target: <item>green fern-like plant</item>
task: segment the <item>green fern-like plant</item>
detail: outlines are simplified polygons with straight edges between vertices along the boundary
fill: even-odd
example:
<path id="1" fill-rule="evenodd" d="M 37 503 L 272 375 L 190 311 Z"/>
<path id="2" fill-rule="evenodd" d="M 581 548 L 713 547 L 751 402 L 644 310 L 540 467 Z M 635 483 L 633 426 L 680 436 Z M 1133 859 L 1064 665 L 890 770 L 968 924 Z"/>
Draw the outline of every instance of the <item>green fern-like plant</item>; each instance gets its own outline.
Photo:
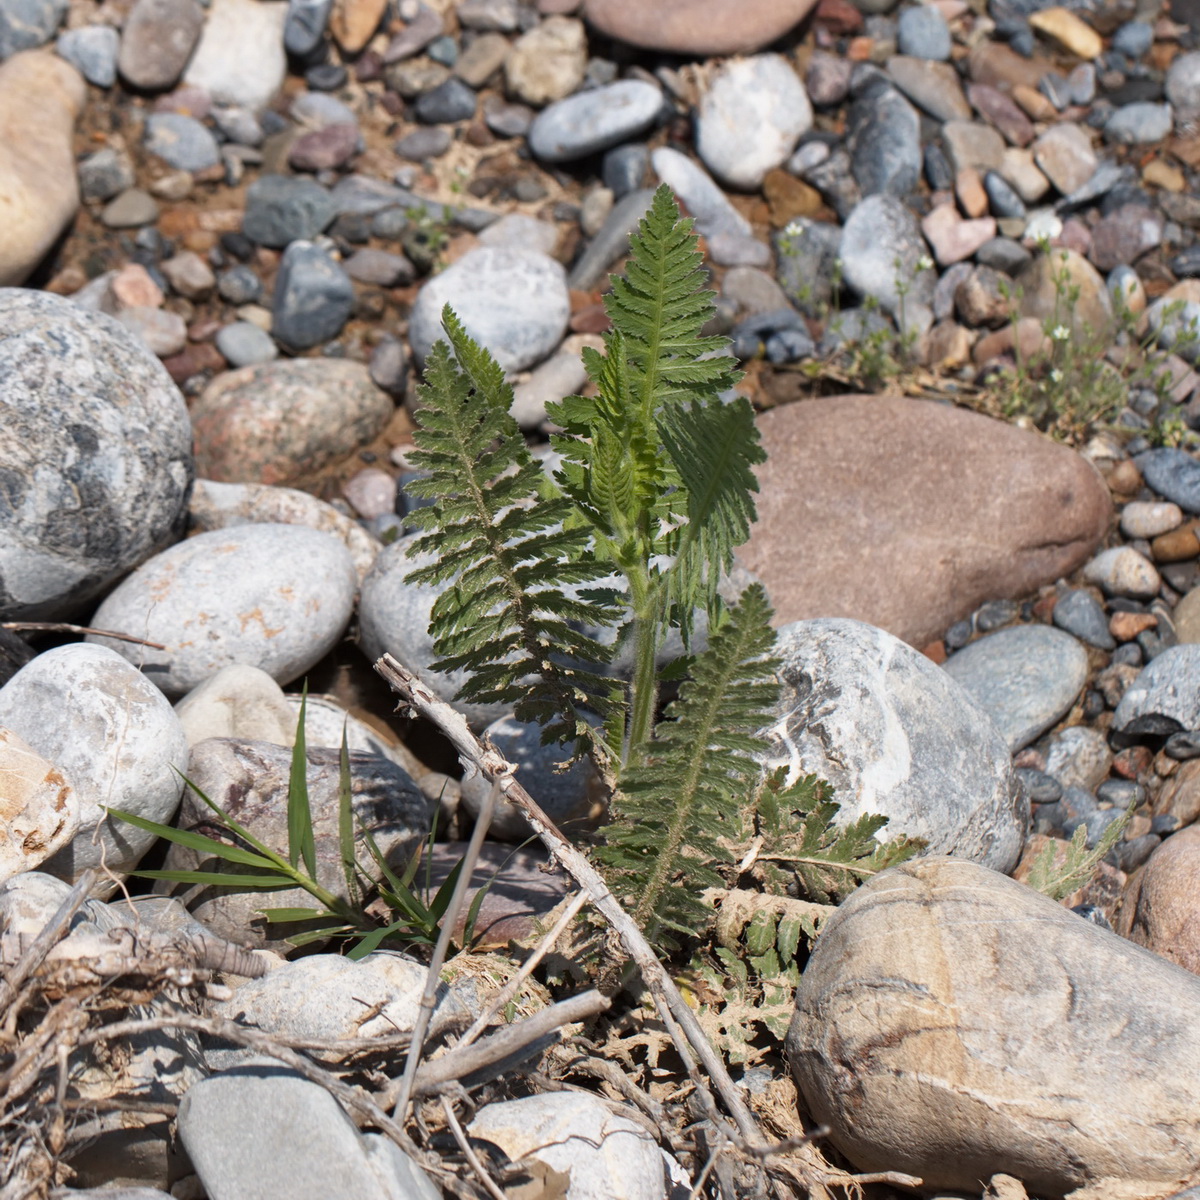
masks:
<path id="1" fill-rule="evenodd" d="M 437 556 L 414 577 L 443 587 L 429 625 L 441 669 L 469 671 L 461 699 L 513 704 L 518 718 L 542 722 L 545 741 L 573 742 L 576 752 L 590 751 L 610 787 L 612 819 L 599 854 L 620 894 L 652 941 L 665 948 L 707 923 L 710 914 L 698 893 L 723 882 L 716 870 L 755 809 L 765 728 L 778 695 L 770 606 L 757 585 L 727 608 L 718 586 L 755 519 L 753 467 L 764 459 L 749 400 L 731 391 L 739 377 L 726 340 L 700 333 L 713 310 L 691 221 L 681 217 L 669 188 L 661 187 L 631 242 L 631 259 L 605 302 L 612 325 L 603 354 L 585 350 L 585 364 L 596 393 L 548 405 L 561 465 L 548 474 L 529 452 L 509 411 L 513 395 L 494 359 L 471 339 L 449 307 L 442 313 L 446 339 L 431 352 L 416 420 L 414 463 L 429 475 L 412 489 L 431 503 L 413 514 L 423 530 L 411 552 Z M 861 845 L 883 822 L 855 828 L 851 845 L 822 825 L 820 855 L 841 853 L 846 864 L 875 851 Z M 670 633 L 682 635 L 685 653 L 665 668 L 660 659 Z M 660 681 L 684 679 L 677 699 L 660 714 Z M 628 679 L 618 679 L 609 664 L 628 648 L 632 662 Z M 694 635 L 697 612 L 705 618 L 707 646 Z"/>

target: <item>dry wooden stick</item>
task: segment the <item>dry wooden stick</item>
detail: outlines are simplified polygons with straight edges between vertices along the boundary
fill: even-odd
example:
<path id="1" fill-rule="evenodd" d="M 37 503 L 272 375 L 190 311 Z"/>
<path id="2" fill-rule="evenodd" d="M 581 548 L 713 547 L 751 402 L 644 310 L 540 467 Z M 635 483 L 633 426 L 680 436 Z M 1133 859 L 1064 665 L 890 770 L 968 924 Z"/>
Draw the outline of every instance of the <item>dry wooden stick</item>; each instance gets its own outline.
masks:
<path id="1" fill-rule="evenodd" d="M 486 1028 L 491 1019 L 516 995 L 521 986 L 557 941 L 566 927 L 578 914 L 588 899 L 587 893 L 580 891 L 571 901 L 554 925 L 540 940 L 536 948 L 525 961 L 518 972 L 496 994 L 485 1009 L 462 1036 L 454 1049 L 461 1049 L 473 1042 Z"/>
<path id="2" fill-rule="evenodd" d="M 166 650 L 166 645 L 125 633 L 59 622 L 2 622 L 0 627 L 15 632 L 25 631 L 34 632 L 58 632 L 101 636 L 112 639 L 142 645 L 151 649 Z"/>
<path id="3" fill-rule="evenodd" d="M 15 966 L 0 979 L 0 1013 L 6 1011 L 16 997 L 25 980 L 39 967 L 51 949 L 66 931 L 74 915 L 86 901 L 88 893 L 96 878 L 96 871 L 90 868 L 85 870 L 50 920 L 22 954 Z"/>
<path id="4" fill-rule="evenodd" d="M 503 1027 L 475 1045 L 460 1045 L 438 1058 L 425 1062 L 415 1076 L 413 1091 L 416 1095 L 428 1094 L 451 1082 L 457 1082 L 487 1068 L 512 1059 L 568 1024 L 588 1019 L 608 1009 L 612 1003 L 598 991 L 591 990 L 557 1003 L 526 1019 Z"/>
<path id="5" fill-rule="evenodd" d="M 482 745 L 459 712 L 436 696 L 415 675 L 387 653 L 375 663 L 375 669 L 401 697 L 402 702 L 436 725 L 453 745 L 465 767 L 479 771 L 487 780 L 499 783 L 506 799 L 517 805 L 549 852 L 577 881 L 618 936 L 641 974 L 669 1031 L 678 1023 L 687 1039 L 673 1038 L 685 1065 L 694 1062 L 692 1049 L 703 1065 L 744 1140 L 761 1145 L 766 1141 L 720 1058 L 707 1039 L 697 1019 L 632 918 L 622 908 L 592 864 L 567 839 L 513 776 L 514 767 L 495 748 Z"/>
<path id="6" fill-rule="evenodd" d="M 426 982 L 414 1027 L 393 1116 L 402 1124 L 406 1118 L 427 1031 L 433 1014 L 441 970 L 453 931 L 464 904 L 467 891 L 481 852 L 483 841 L 491 822 L 500 788 L 499 781 L 493 780 L 476 821 L 449 904 L 443 918 L 426 976 Z"/>
<path id="7" fill-rule="evenodd" d="M 447 1122 L 467 1161 L 474 1171 L 493 1200 L 506 1200 L 505 1195 L 491 1178 L 479 1157 L 471 1146 L 463 1129 L 454 1112 L 452 1102 L 449 1097 L 442 1097 L 442 1106 Z"/>

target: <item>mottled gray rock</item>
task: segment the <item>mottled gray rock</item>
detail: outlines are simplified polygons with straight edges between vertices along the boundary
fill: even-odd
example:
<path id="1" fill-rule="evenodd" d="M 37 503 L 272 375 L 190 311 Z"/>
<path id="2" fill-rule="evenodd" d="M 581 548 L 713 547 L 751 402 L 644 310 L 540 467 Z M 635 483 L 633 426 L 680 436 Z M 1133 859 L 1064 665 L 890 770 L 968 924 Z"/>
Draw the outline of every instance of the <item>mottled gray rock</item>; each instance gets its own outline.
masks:
<path id="1" fill-rule="evenodd" d="M 1153 563 L 1131 546 L 1119 546 L 1103 551 L 1090 561 L 1084 569 L 1084 579 L 1101 587 L 1106 594 L 1133 598 L 1148 599 L 1157 595 L 1161 585 L 1161 579 Z"/>
<path id="2" fill-rule="evenodd" d="M 469 334 L 491 351 L 505 371 L 520 371 L 544 359 L 556 348 L 566 331 L 571 309 L 565 275 L 560 263 L 537 252 L 485 247 L 471 251 L 423 286 L 411 311 L 408 339 L 418 362 L 422 365 L 436 341 L 444 336 L 441 324 L 443 306 L 449 302 Z"/>
<path id="3" fill-rule="evenodd" d="M 187 778 L 219 808 L 247 828 L 261 842 L 282 855 L 288 850 L 288 793 L 292 749 L 268 742 L 214 738 L 199 743 L 189 754 Z M 428 834 L 432 806 L 408 774 L 391 760 L 375 754 L 350 751 L 351 791 L 361 854 L 366 855 L 362 830 L 370 833 L 390 866 L 402 872 L 421 838 Z M 267 922 L 259 911 L 265 907 L 313 907 L 313 898 L 301 888 L 289 888 L 263 895 L 260 891 L 213 887 L 187 896 L 191 913 L 219 936 L 241 944 L 288 953 L 286 938 L 305 928 L 301 922 Z M 327 890 L 345 899 L 346 887 L 339 849 L 339 747 L 308 747 L 307 778 L 315 844 L 317 882 Z M 217 869 L 219 860 L 173 844 L 166 859 L 168 869 Z M 213 817 L 211 809 L 189 788 L 184 795 L 178 819 L 179 828 L 190 828 Z M 168 885 L 184 893 L 187 885 Z"/>
<path id="4" fill-rule="evenodd" d="M 483 735 L 492 741 L 508 761 L 518 766 L 520 783 L 563 831 L 577 830 L 589 818 L 593 804 L 599 802 L 600 788 L 589 760 L 581 760 L 564 773 L 554 769 L 567 756 L 564 747 L 558 744 L 542 745 L 540 724 L 518 722 L 515 717 L 507 716 L 489 725 Z M 534 834 L 525 817 L 510 801 L 499 798 L 490 827 L 491 836 L 504 840 L 522 842 Z M 492 786 L 477 773 L 462 781 L 462 802 L 472 816 L 477 816 Z"/>
<path id="5" fill-rule="evenodd" d="M 6 0 L 0 8 L 0 62 L 21 51 L 40 47 L 50 39 L 66 14 L 69 0 Z"/>
<path id="6" fill-rule="evenodd" d="M 785 1045 L 807 1118 L 830 1128 L 830 1140 L 855 1169 L 901 1171 L 920 1177 L 929 1191 L 978 1193 L 980 1182 L 1000 1172 L 1016 1175 L 1035 1196 L 1165 1196 L 1200 1167 L 1200 1083 L 1191 1067 L 1200 1053 L 1200 1031 L 1191 1016 L 1200 1000 L 1200 979 L 1077 915 L 1021 884 L 968 862 L 918 860 L 882 873 L 851 895 L 825 927 L 798 987 L 796 1012 Z M 1111 1100 L 1120 1096 L 1121 1120 L 1114 1120 Z"/>
<path id="7" fill-rule="evenodd" d="M 359 607 L 360 634 L 359 645 L 369 662 L 374 662 L 385 652 L 391 654 L 412 671 L 440 698 L 452 703 L 466 676 L 464 671 L 449 673 L 433 671 L 430 667 L 437 658 L 428 629 L 432 605 L 441 593 L 441 588 L 407 581 L 408 574 L 431 561 L 428 556 L 408 557 L 407 551 L 414 539 L 410 537 L 384 547 L 362 585 Z M 507 715 L 507 709 L 498 705 L 487 706 L 456 704 L 475 728 L 480 729 Z"/>
<path id="8" fill-rule="evenodd" d="M 1014 626 L 989 635 L 962 649 L 945 662 L 945 671 L 960 684 L 991 717 L 1012 752 L 1030 743 L 1067 713 L 1087 680 L 1087 654 L 1078 641 L 1063 630 L 1041 625 Z"/>
<path id="9" fill-rule="evenodd" d="M 707 238 L 720 234 L 747 235 L 751 232 L 750 225 L 732 205 L 722 191 L 705 171 L 684 154 L 664 145 L 653 151 L 651 157 L 652 165 L 660 180 L 669 186 L 694 219 L 697 231 Z"/>
<path id="10" fill-rule="evenodd" d="M 1172 62 L 1165 79 L 1165 93 L 1167 98 L 1185 117 L 1194 115 L 1200 108 L 1200 50 L 1176 56 Z"/>
<path id="11" fill-rule="evenodd" d="M 284 46 L 290 54 L 302 58 L 312 53 L 320 43 L 327 26 L 333 6 L 333 0 L 289 0 L 284 25 Z"/>
<path id="12" fill-rule="evenodd" d="M 247 188 L 243 230 L 246 236 L 262 245 L 280 249 L 295 240 L 311 240 L 331 223 L 338 211 L 338 203 L 326 189 L 309 179 L 277 175 L 263 175 Z"/>
<path id="13" fill-rule="evenodd" d="M 229 998 L 213 1006 L 217 1016 L 292 1039 L 332 1041 L 351 1038 L 384 1037 L 413 1030 L 428 971 L 424 964 L 392 952 L 377 951 L 356 962 L 337 954 L 315 954 L 290 962 L 256 979 L 248 980 Z M 430 1031 L 436 1038 L 455 1017 L 469 1016 L 468 1006 L 454 988 L 439 983 Z M 223 1042 L 223 1048 L 206 1050 L 206 1060 L 212 1070 L 224 1070 L 253 1054 Z M 335 1061 L 342 1057 L 333 1050 L 322 1058 Z"/>
<path id="14" fill-rule="evenodd" d="M 929 265 L 928 252 L 915 217 L 901 201 L 890 195 L 882 194 L 868 197 L 859 203 L 846 221 L 842 234 L 840 253 L 846 283 L 864 297 L 872 297 L 906 329 L 922 333 L 932 325 L 932 303 L 936 274 Z"/>
<path id="15" fill-rule="evenodd" d="M 135 181 L 133 164 L 128 155 L 111 147 L 106 147 L 88 156 L 79 163 L 79 182 L 82 199 L 105 201 L 132 187 Z"/>
<path id="16" fill-rule="evenodd" d="M 256 484 L 221 483 L 208 480 L 197 480 L 188 511 L 191 532 L 199 532 L 250 524 L 293 524 L 332 534 L 340 539 L 349 551 L 360 580 L 370 568 L 381 545 L 355 521 L 328 503 L 300 490 Z"/>
<path id="17" fill-rule="evenodd" d="M 57 39 L 55 47 L 57 53 L 73 65 L 90 83 L 102 88 L 108 88 L 115 84 L 120 35 L 113 27 L 105 25 L 92 25 L 65 32 Z"/>
<path id="18" fill-rule="evenodd" d="M 0 514 L 0 618 L 49 620 L 75 612 L 115 579 L 182 534 L 188 492 L 192 481 L 191 428 L 183 398 L 159 362 L 108 316 L 83 311 L 64 298 L 42 292 L 0 289 L 0 478 L 5 501 Z"/>
<path id="19" fill-rule="evenodd" d="M 1191 454 L 1176 448 L 1164 447 L 1145 452 L 1136 458 L 1136 463 L 1146 481 L 1155 491 L 1188 513 L 1200 513 L 1200 464 Z"/>
<path id="20" fill-rule="evenodd" d="M 1104 133 L 1106 140 L 1122 145 L 1144 145 L 1158 142 L 1169 136 L 1172 128 L 1172 110 L 1170 105 L 1147 102 L 1138 102 L 1118 107 L 1104 125 Z"/>
<path id="21" fill-rule="evenodd" d="M 528 144 L 534 155 L 543 161 L 553 163 L 574 161 L 640 135 L 654 124 L 662 107 L 662 93 L 656 86 L 640 80 L 624 80 L 575 94 L 550 105 L 535 118 L 528 134 Z"/>
<path id="22" fill-rule="evenodd" d="M 1157 656 L 1141 671 L 1122 697 L 1113 716 L 1113 731 L 1121 736 L 1121 744 L 1128 744 L 1143 736 L 1160 735 L 1200 729 L 1200 644 L 1186 643 L 1168 649 Z"/>
<path id="23" fill-rule="evenodd" d="M 919 115 L 900 92 L 890 87 L 877 87 L 853 103 L 849 117 L 851 159 L 853 176 L 865 197 L 883 193 L 901 197 L 913 190 L 920 178 L 922 160 Z"/>
<path id="24" fill-rule="evenodd" d="M 198 172 L 218 164 L 221 160 L 216 140 L 206 126 L 194 118 L 180 113 L 151 113 L 146 122 L 145 145 L 147 150 L 177 169 Z"/>
<path id="25" fill-rule="evenodd" d="M 1008 749 L 985 713 L 966 690 L 919 653 L 882 630 L 854 620 L 821 618 L 784 625 L 779 631 L 782 688 L 769 765 L 787 767 L 791 773 L 815 773 L 832 784 L 840 809 L 836 820 L 842 824 L 870 812 L 890 817 L 881 839 L 903 833 L 927 840 L 929 854 L 957 854 L 1007 872 L 1019 861 L 1028 821 L 1028 803 L 1012 771 Z"/>
<path id="26" fill-rule="evenodd" d="M 1089 726 L 1073 726 L 1063 730 L 1054 737 L 1046 753 L 1046 773 L 1054 777 L 1062 786 L 1080 788 L 1092 793 L 1107 779 L 1114 756 L 1103 733 Z"/>
<path id="27" fill-rule="evenodd" d="M 919 5 L 902 11 L 897 24 L 897 42 L 901 54 L 929 60 L 944 61 L 950 59 L 951 37 L 948 25 L 940 10 L 931 5 Z"/>
<path id="28" fill-rule="evenodd" d="M 812 109 L 805 87 L 785 58 L 773 53 L 728 61 L 715 72 L 702 95 L 696 117 L 696 147 L 698 155 L 713 174 L 730 186 L 746 190 L 759 189 L 767 172 L 781 165 L 789 157 L 798 139 L 812 126 Z"/>
<path id="29" fill-rule="evenodd" d="M 179 1135 L 207 1194 L 217 1200 L 223 1197 L 268 1197 L 280 1195 L 284 1179 L 289 1200 L 325 1200 L 338 1194 L 364 1200 L 436 1200 L 440 1192 L 415 1164 L 379 1135 L 362 1135 L 327 1089 L 271 1062 L 264 1061 L 213 1076 L 190 1089 L 179 1106 Z"/>
<path id="30" fill-rule="evenodd" d="M 70 779 L 79 801 L 79 829 L 70 843 L 43 863 L 42 870 L 71 882 L 88 867 L 102 867 L 119 875 L 131 871 L 155 839 L 155 835 L 105 818 L 104 806 L 111 805 L 157 822 L 168 822 L 178 806 L 188 749 L 181 725 L 164 696 L 127 661 L 104 647 L 75 643 L 44 652 L 15 675 L 0 691 L 0 726 L 11 730 Z M 118 885 L 103 873 L 92 894 L 109 895 Z"/>
<path id="31" fill-rule="evenodd" d="M 1108 618 L 1101 604 L 1092 593 L 1084 589 L 1073 589 L 1059 598 L 1054 608 L 1053 619 L 1055 625 L 1078 638 L 1102 650 L 1111 650 L 1117 645 L 1109 629 Z"/>
<path id="32" fill-rule="evenodd" d="M 168 695 L 180 697 L 230 663 L 240 662 L 258 666 L 283 683 L 299 677 L 336 644 L 351 617 L 357 578 L 351 555 L 334 536 L 294 525 L 243 525 L 197 535 L 150 560 L 113 591 L 95 613 L 92 623 L 99 628 L 130 633 L 165 645 L 163 651 L 128 643 L 110 643 Z"/>
<path id="33" fill-rule="evenodd" d="M 179 79 L 195 47 L 204 24 L 204 11 L 195 0 L 136 0 L 122 29 L 118 67 L 123 78 L 138 89 L 162 90 L 173 86 Z"/>
<path id="34" fill-rule="evenodd" d="M 321 247 L 306 241 L 296 241 L 288 246 L 281 261 L 276 281 L 273 308 L 272 333 L 281 344 L 293 350 L 310 349 L 337 336 L 350 316 L 354 302 L 353 284 L 343 268 Z"/>

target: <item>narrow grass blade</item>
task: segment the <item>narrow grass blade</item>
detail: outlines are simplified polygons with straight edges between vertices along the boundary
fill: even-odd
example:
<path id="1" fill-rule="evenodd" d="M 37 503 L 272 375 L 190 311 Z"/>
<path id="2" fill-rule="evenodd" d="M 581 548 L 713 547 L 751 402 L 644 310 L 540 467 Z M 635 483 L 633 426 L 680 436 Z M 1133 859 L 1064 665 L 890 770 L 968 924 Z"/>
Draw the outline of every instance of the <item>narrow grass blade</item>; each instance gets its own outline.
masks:
<path id="1" fill-rule="evenodd" d="M 357 908 L 360 902 L 352 801 L 352 792 L 347 733 L 348 721 L 344 721 L 339 760 L 339 841 L 340 855 L 346 886 L 346 894 L 350 904 Z"/>
<path id="2" fill-rule="evenodd" d="M 275 923 L 313 920 L 322 917 L 329 917 L 331 923 L 344 924 L 344 918 L 328 913 L 324 909 L 297 907 L 272 907 L 258 910 L 268 922 Z"/>
<path id="3" fill-rule="evenodd" d="M 267 846 L 257 838 L 244 826 L 223 810 L 196 785 L 188 777 L 180 774 L 185 783 L 195 794 L 216 816 L 221 824 L 251 846 L 264 857 L 280 868 L 287 866 L 287 860 Z"/>
<path id="4" fill-rule="evenodd" d="M 403 930 L 408 930 L 405 940 L 412 941 L 429 942 L 433 940 L 412 929 L 405 920 L 394 922 L 390 925 L 373 931 L 361 938 L 355 946 L 348 952 L 347 957 L 353 960 L 359 960 L 377 949 L 386 938 Z"/>
<path id="5" fill-rule="evenodd" d="M 221 858 L 230 862 L 269 870 L 275 869 L 277 864 L 268 857 L 227 844 L 202 834 L 181 830 L 134 815 L 117 808 L 109 807 L 106 811 L 117 818 L 143 830 L 202 854 Z"/>
<path id="6" fill-rule="evenodd" d="M 292 755 L 288 794 L 288 852 L 291 865 L 296 869 L 302 860 L 310 878 L 316 880 L 316 865 L 315 846 L 307 782 L 306 736 L 305 728 L 307 685 L 306 680 L 303 687 L 299 718 Z"/>
<path id="7" fill-rule="evenodd" d="M 257 890 L 291 888 L 296 885 L 292 880 L 277 874 L 260 876 L 256 875 L 184 870 L 139 870 L 131 873 L 140 878 L 165 880 L 173 882 L 192 884 L 201 884 Z"/>

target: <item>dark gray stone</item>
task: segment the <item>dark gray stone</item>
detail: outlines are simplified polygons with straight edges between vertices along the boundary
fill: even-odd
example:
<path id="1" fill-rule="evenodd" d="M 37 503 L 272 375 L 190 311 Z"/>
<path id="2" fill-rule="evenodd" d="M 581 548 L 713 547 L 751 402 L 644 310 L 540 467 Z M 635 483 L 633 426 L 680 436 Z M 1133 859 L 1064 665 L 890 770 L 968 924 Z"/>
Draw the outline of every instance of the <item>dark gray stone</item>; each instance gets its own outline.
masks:
<path id="1" fill-rule="evenodd" d="M 281 260 L 274 294 L 272 333 L 280 343 L 294 350 L 309 349 L 333 338 L 339 333 L 351 314 L 354 302 L 353 286 L 346 272 L 321 248 L 308 241 L 297 241 L 289 245 Z"/>
<path id="2" fill-rule="evenodd" d="M 1087 654 L 1075 638 L 1060 629 L 1039 625 L 1025 625 L 1005 629 L 976 641 L 948 659 L 943 668 L 972 695 L 978 705 L 990 715 L 1012 751 L 1027 745 L 1067 713 L 1087 680 Z"/>
<path id="3" fill-rule="evenodd" d="M 0 615 L 5 619 L 51 620 L 77 611 L 117 578 L 182 534 L 193 475 L 190 422 L 183 398 L 157 359 L 131 339 L 118 323 L 102 314 L 83 311 L 65 298 L 31 290 L 5 289 L 0 290 Z"/>
<path id="4" fill-rule="evenodd" d="M 230 304 L 239 306 L 244 304 L 255 303 L 262 297 L 262 283 L 253 270 L 245 264 L 236 264 L 220 274 L 217 279 L 217 288 L 220 296 Z"/>
<path id="5" fill-rule="evenodd" d="M 628 143 L 608 149 L 603 158 L 601 172 L 603 182 L 613 193 L 617 200 L 643 186 L 650 166 L 649 148 L 644 143 Z"/>
<path id="6" fill-rule="evenodd" d="M 417 128 L 397 141 L 394 146 L 395 153 L 400 157 L 411 161 L 420 162 L 426 159 L 439 157 L 449 149 L 453 139 L 450 130 L 440 127 Z"/>
<path id="7" fill-rule="evenodd" d="M 1077 589 L 1068 592 L 1057 601 L 1053 616 L 1055 625 L 1091 645 L 1103 650 L 1112 650 L 1117 644 L 1109 631 L 1108 618 L 1103 607 L 1093 594 L 1083 589 Z"/>
<path id="8" fill-rule="evenodd" d="M 848 120 L 850 150 L 853 176 L 865 197 L 881 193 L 903 196 L 914 190 L 920 178 L 922 166 L 922 154 L 919 117 L 912 105 L 894 87 L 876 87 L 852 104 Z"/>
<path id="9" fill-rule="evenodd" d="M 310 179 L 278 175 L 264 175 L 247 188 L 243 233 L 258 244 L 281 249 L 296 240 L 311 240 L 332 222 L 338 211 L 338 204 L 329 191 Z"/>
<path id="10" fill-rule="evenodd" d="M 880 837 L 904 833 L 928 839 L 927 854 L 951 854 L 1008 872 L 1020 858 L 1030 806 L 1013 772 L 1008 750 L 988 717 L 964 688 L 905 643 L 875 627 L 847 619 L 824 618 L 793 623 L 780 628 L 777 652 L 782 660 L 780 701 L 769 765 L 786 767 L 793 773 L 814 773 L 830 782 L 841 808 L 836 819 L 841 824 L 867 813 L 882 813 L 890 818 Z"/>
<path id="11" fill-rule="evenodd" d="M 1001 175 L 993 171 L 987 171 L 984 176 L 984 187 L 988 196 L 990 212 L 998 218 L 1023 218 L 1026 214 L 1026 207 L 1020 197 Z"/>
<path id="12" fill-rule="evenodd" d="M 835 264 L 840 252 L 841 228 L 833 223 L 815 221 L 805 218 L 796 218 L 782 231 L 775 235 L 777 258 L 777 279 L 789 299 L 805 314 L 815 317 L 823 316 L 832 300 Z"/>
<path id="13" fill-rule="evenodd" d="M 598 285 L 612 264 L 629 251 L 629 238 L 649 209 L 654 194 L 652 189 L 642 189 L 629 193 L 616 203 L 603 224 L 572 269 L 569 279 L 570 288 L 588 290 Z"/>
<path id="14" fill-rule="evenodd" d="M 290 54 L 302 58 L 312 53 L 320 43 L 325 31 L 333 5 L 333 0 L 289 0 L 284 27 L 284 45 Z"/>
<path id="15" fill-rule="evenodd" d="M 426 124 L 454 123 L 467 120 L 474 116 L 477 99 L 476 93 L 460 79 L 452 77 L 438 86 L 423 94 L 417 99 L 414 111 L 418 120 Z"/>
<path id="16" fill-rule="evenodd" d="M 83 200 L 106 201 L 133 187 L 135 180 L 133 165 L 127 154 L 107 147 L 93 153 L 80 162 L 78 168 L 80 189 Z"/>
<path id="17" fill-rule="evenodd" d="M 1164 447 L 1148 451 L 1136 457 L 1135 462 L 1149 486 L 1162 497 L 1177 504 L 1188 513 L 1200 513 L 1200 463 L 1188 452 L 1176 448 Z"/>

